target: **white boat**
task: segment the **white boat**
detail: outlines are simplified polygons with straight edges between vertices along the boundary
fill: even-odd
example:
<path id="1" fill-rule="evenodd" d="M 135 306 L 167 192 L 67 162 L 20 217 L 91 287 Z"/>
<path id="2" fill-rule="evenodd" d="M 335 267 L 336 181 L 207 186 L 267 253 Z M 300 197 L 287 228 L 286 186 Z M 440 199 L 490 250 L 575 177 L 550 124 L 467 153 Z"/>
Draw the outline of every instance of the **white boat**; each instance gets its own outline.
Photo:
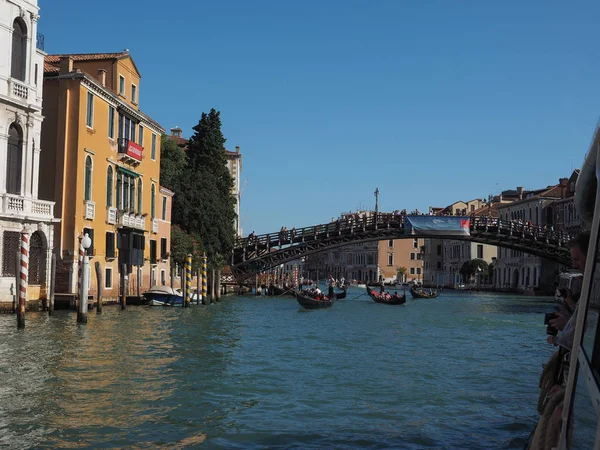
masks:
<path id="1" fill-rule="evenodd" d="M 169 286 L 154 286 L 142 295 L 148 300 L 148 304 L 151 306 L 183 306 L 183 297 L 176 290 Z"/>
<path id="2" fill-rule="evenodd" d="M 357 287 L 360 288 L 364 288 L 362 289 L 366 288 L 366 284 L 358 284 Z"/>

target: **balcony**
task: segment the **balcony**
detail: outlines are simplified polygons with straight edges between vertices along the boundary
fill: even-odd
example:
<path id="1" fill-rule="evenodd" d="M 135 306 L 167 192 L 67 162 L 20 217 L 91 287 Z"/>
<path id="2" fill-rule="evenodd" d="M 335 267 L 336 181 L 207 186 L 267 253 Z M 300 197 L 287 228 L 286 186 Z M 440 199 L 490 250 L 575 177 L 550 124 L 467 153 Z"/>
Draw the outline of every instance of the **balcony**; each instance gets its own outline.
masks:
<path id="1" fill-rule="evenodd" d="M 36 218 L 42 220 L 50 220 L 54 218 L 54 208 L 55 202 L 26 198 L 18 195 L 10 194 L 3 194 L 2 197 L 1 207 L 2 209 L 0 214 L 4 215 Z"/>
<path id="2" fill-rule="evenodd" d="M 121 211 L 120 210 L 118 217 L 118 225 L 124 227 L 132 228 L 141 230 L 145 230 L 145 218 L 143 215 Z"/>
<path id="3" fill-rule="evenodd" d="M 84 219 L 91 220 L 95 219 L 95 202 L 91 201 L 85 201 L 85 208 Z"/>
<path id="4" fill-rule="evenodd" d="M 158 220 L 159 219 L 156 218 L 152 219 L 152 233 L 158 233 Z"/>
<path id="5" fill-rule="evenodd" d="M 19 81 L 9 77 L 8 82 L 8 96 L 13 99 L 22 102 L 27 102 L 29 97 L 29 89 L 27 85 Z"/>
<path id="6" fill-rule="evenodd" d="M 117 222 L 117 208 L 113 207 L 108 207 L 107 210 L 107 217 L 106 222 L 109 224 L 115 225 Z"/>
<path id="7" fill-rule="evenodd" d="M 121 161 L 131 164 L 136 166 L 140 164 L 142 160 L 143 150 L 142 146 L 128 139 L 124 138 L 118 138 L 118 156 Z"/>

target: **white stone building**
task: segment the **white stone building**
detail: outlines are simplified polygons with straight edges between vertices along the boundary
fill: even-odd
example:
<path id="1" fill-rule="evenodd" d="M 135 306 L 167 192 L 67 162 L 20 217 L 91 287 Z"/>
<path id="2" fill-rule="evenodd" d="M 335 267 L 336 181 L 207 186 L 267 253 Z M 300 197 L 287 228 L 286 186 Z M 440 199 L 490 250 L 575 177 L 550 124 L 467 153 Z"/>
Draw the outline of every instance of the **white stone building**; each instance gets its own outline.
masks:
<path id="1" fill-rule="evenodd" d="M 38 188 L 42 115 L 42 93 L 44 64 L 43 37 L 37 31 L 39 9 L 36 0 L 0 0 L 0 87 L 0 132 L 0 147 L 3 155 L 0 159 L 0 255 L 2 264 L 0 269 L 0 302 L 12 301 L 11 286 L 14 282 L 21 231 L 25 229 L 30 233 L 30 251 L 28 300 L 45 298 L 49 288 L 50 266 L 53 244 L 54 202 L 38 200 Z"/>

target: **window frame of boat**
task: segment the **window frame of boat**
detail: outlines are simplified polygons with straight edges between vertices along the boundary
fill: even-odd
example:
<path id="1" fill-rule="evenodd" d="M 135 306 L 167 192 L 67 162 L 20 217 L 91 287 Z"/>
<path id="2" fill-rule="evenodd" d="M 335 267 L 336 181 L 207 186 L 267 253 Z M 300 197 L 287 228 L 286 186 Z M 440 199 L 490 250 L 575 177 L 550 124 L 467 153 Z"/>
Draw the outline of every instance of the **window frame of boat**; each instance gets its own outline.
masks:
<path id="1" fill-rule="evenodd" d="M 596 418 L 595 449 L 600 449 L 600 392 L 599 381 L 596 377 L 592 368 L 591 362 L 582 344 L 584 336 L 585 328 L 590 302 L 590 295 L 592 291 L 593 274 L 596 269 L 600 270 L 600 266 L 597 262 L 598 253 L 600 216 L 600 183 L 597 183 L 596 195 L 593 220 L 590 232 L 590 242 L 587 255 L 583 282 L 579 304 L 579 309 L 570 360 L 571 364 L 565 392 L 563 414 L 562 413 L 563 422 L 558 446 L 559 450 L 567 450 L 569 446 L 568 424 L 573 420 L 575 389 L 583 389 L 584 387 L 578 385 L 577 381 L 580 376 L 584 380 L 586 389 L 583 393 L 589 397 L 596 410 Z M 597 152 L 595 174 L 600 173 L 600 146 L 596 149 L 589 149 Z M 596 333 L 593 346 L 593 354 L 600 343 L 598 333 Z"/>

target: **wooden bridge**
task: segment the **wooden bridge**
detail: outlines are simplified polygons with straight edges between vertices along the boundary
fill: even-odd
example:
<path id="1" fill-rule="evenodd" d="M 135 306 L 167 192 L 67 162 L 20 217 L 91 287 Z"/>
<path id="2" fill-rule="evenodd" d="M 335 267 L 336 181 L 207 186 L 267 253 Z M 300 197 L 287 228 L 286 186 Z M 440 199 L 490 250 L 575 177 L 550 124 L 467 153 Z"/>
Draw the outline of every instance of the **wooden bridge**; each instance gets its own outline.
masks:
<path id="1" fill-rule="evenodd" d="M 470 219 L 470 235 L 466 236 L 431 234 L 421 234 L 415 235 L 405 231 L 405 216 L 386 214 L 378 214 L 377 219 L 373 216 L 360 218 L 348 218 L 320 225 L 242 238 L 237 241 L 231 257 L 230 265 L 234 274 L 241 275 L 259 272 L 302 257 L 345 245 L 371 241 L 407 238 L 426 238 L 464 240 L 512 249 L 544 258 L 567 266 L 571 265 L 570 253 L 566 243 L 573 237 L 565 233 L 545 229 L 513 221 L 476 216 L 463 218 Z"/>

